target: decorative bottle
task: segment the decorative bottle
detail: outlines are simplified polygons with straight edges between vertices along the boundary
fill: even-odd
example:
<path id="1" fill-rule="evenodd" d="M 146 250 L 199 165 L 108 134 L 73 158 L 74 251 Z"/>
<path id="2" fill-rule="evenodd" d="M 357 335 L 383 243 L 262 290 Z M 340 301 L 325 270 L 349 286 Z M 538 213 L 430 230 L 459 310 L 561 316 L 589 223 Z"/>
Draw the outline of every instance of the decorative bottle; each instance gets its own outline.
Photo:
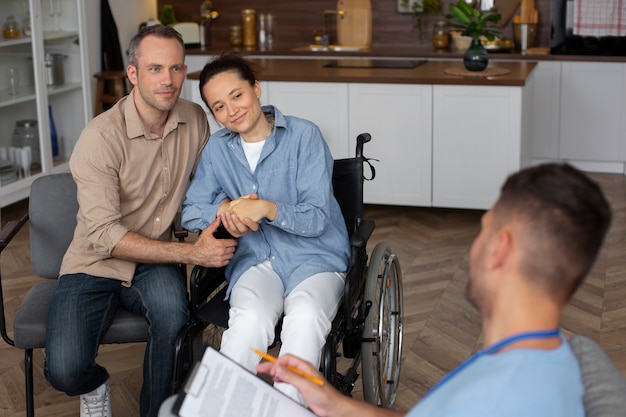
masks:
<path id="1" fill-rule="evenodd" d="M 244 9 L 242 12 L 243 45 L 245 47 L 251 47 L 256 46 L 256 26 L 255 22 L 256 18 L 256 13 L 254 9 Z"/>

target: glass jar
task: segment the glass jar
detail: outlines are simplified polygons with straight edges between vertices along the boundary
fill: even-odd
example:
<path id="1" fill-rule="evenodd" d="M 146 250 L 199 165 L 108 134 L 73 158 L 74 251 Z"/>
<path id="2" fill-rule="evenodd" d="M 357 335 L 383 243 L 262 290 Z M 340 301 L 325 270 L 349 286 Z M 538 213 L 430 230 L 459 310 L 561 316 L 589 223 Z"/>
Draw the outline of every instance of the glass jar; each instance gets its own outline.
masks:
<path id="1" fill-rule="evenodd" d="M 7 18 L 3 26 L 3 34 L 4 38 L 10 39 L 15 38 L 19 38 L 20 34 L 20 30 L 17 22 L 15 21 L 14 16 L 10 15 Z"/>
<path id="2" fill-rule="evenodd" d="M 28 37 L 32 34 L 30 17 L 28 14 L 23 18 L 22 23 L 22 31 L 23 35 Z"/>
<path id="3" fill-rule="evenodd" d="M 242 42 L 243 46 L 247 47 L 251 47 L 256 45 L 256 34 L 255 25 L 256 13 L 254 9 L 243 9 L 242 12 L 242 28 L 243 36 Z"/>
<path id="4" fill-rule="evenodd" d="M 449 44 L 449 35 L 446 21 L 442 20 L 435 21 L 433 35 L 432 39 L 433 45 L 436 49 L 444 49 L 448 48 Z"/>
<path id="5" fill-rule="evenodd" d="M 243 45 L 242 44 L 242 27 L 239 25 L 234 25 L 230 27 L 230 35 L 229 37 L 231 46 L 235 46 L 235 47 Z"/>
<path id="6" fill-rule="evenodd" d="M 13 146 L 20 147 L 28 146 L 31 150 L 31 171 L 37 172 L 37 171 L 41 170 L 41 158 L 39 141 L 37 120 L 28 119 L 28 120 L 17 120 L 13 136 Z"/>

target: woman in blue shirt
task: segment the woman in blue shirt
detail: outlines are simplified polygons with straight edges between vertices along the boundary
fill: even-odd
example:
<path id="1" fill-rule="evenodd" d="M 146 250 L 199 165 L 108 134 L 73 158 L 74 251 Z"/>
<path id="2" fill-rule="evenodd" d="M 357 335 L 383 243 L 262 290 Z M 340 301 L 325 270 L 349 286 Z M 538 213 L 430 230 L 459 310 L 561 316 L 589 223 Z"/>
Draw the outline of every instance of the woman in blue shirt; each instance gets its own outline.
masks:
<path id="1" fill-rule="evenodd" d="M 312 122 L 283 114 L 273 106 L 260 106 L 261 90 L 251 65 L 237 54 L 225 54 L 206 65 L 200 74 L 200 91 L 203 100 L 214 116 L 225 128 L 212 134 L 202 156 L 183 205 L 183 226 L 192 231 L 204 230 L 217 216 L 233 235 L 240 236 L 234 257 L 226 269 L 230 305 L 229 328 L 223 335 L 221 351 L 254 372 L 260 358 L 252 352 L 255 348 L 264 352 L 274 339 L 276 323 L 284 313 L 281 337 L 281 354 L 292 353 L 305 358 L 319 366 L 320 354 L 342 296 L 345 276 L 349 263 L 349 243 L 343 216 L 333 194 L 332 181 L 333 159 L 318 127 Z M 276 387 L 296 399 L 300 399 L 298 391 L 285 383 Z"/>

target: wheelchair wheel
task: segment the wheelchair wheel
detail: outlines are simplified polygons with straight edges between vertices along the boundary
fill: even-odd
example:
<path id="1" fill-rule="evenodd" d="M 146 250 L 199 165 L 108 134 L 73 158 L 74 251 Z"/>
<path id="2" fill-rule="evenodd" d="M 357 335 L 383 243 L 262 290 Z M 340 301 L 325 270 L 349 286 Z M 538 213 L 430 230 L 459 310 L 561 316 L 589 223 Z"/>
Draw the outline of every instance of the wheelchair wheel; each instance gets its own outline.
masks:
<path id="1" fill-rule="evenodd" d="M 364 298 L 362 306 L 366 309 L 366 315 L 361 347 L 362 361 L 363 394 L 365 399 L 368 403 L 385 407 L 391 407 L 395 400 L 399 383 L 402 345 L 402 279 L 399 261 L 386 243 L 379 243 L 375 248 L 371 257 L 367 273 Z"/>

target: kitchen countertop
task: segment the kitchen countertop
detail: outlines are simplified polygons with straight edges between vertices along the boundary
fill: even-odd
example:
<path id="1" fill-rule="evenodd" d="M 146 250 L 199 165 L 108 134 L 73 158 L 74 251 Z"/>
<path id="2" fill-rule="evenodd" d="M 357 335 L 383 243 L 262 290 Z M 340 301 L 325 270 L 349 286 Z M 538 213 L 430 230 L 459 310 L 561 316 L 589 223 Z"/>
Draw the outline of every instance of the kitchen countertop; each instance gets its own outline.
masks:
<path id="1" fill-rule="evenodd" d="M 518 62 L 506 61 L 495 62 L 490 60 L 488 70 L 499 70 L 507 74 L 484 77 L 472 72 L 471 76 L 450 75 L 445 72 L 451 70 L 464 71 L 462 61 L 427 61 L 414 68 L 365 68 L 343 67 L 324 67 L 328 64 L 336 61 L 328 59 L 288 59 L 254 58 L 250 60 L 259 66 L 258 77 L 260 81 L 330 82 L 377 83 L 459 85 L 510 86 L 523 86 L 537 63 L 530 61 L 522 61 Z M 198 80 L 200 71 L 189 73 L 187 79 Z M 357 61 L 353 58 L 350 62 Z"/>
<path id="2" fill-rule="evenodd" d="M 417 48 L 406 48 L 400 47 L 379 49 L 375 48 L 359 51 L 330 52 L 326 51 L 309 51 L 296 48 L 292 45 L 278 45 L 271 49 L 262 50 L 258 48 L 234 48 L 227 44 L 215 44 L 208 47 L 191 47 L 186 50 L 187 55 L 217 55 L 226 51 L 235 51 L 255 57 L 268 58 L 320 58 L 335 59 L 344 57 L 389 58 L 459 59 L 463 56 L 462 52 L 448 49 L 442 50 L 435 50 L 430 44 Z M 538 53 L 540 48 L 533 48 L 537 53 L 530 53 L 522 54 L 516 51 L 489 51 L 490 60 L 549 61 L 578 61 L 601 62 L 626 62 L 626 56 L 569 55 L 552 55 L 544 53 Z"/>

